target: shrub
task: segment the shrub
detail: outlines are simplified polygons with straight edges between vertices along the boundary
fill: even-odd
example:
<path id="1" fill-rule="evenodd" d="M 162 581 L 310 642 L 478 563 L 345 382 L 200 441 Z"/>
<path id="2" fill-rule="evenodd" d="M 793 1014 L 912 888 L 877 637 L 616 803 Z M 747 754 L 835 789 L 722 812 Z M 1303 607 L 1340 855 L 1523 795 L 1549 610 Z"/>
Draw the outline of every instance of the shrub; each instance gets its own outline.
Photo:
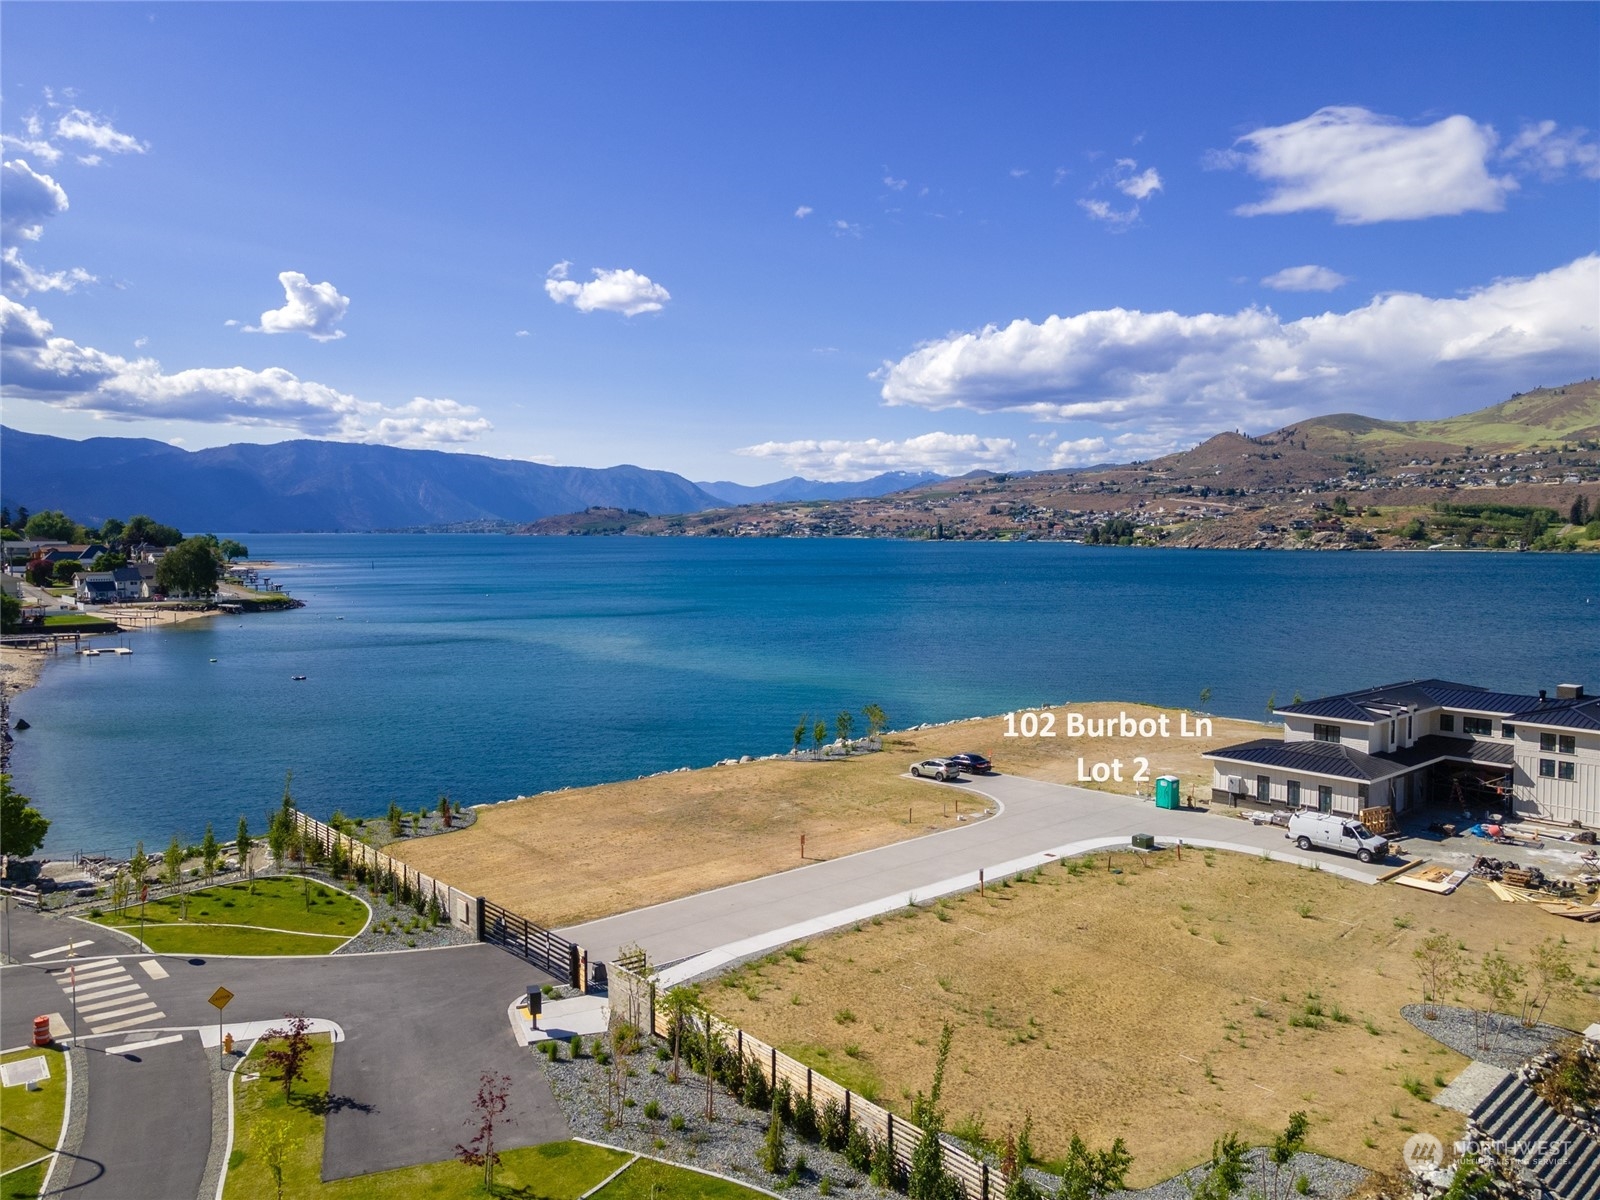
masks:
<path id="1" fill-rule="evenodd" d="M 774 1103 L 775 1099 L 758 1065 L 752 1062 L 747 1064 L 743 1072 L 743 1085 L 740 1095 L 745 1106 L 757 1110 L 764 1110 Z"/>
<path id="2" fill-rule="evenodd" d="M 795 1100 L 793 1106 L 792 1123 L 797 1135 L 807 1141 L 815 1143 L 820 1139 L 820 1130 L 818 1124 L 817 1112 L 811 1097 L 802 1096 Z"/>
<path id="3" fill-rule="evenodd" d="M 818 1183 L 817 1189 L 820 1196 L 827 1197 L 832 1195 L 832 1183 L 830 1178 L 825 1172 L 821 1177 Z"/>
<path id="4" fill-rule="evenodd" d="M 1297 1194 L 1304 1196 L 1309 1194 L 1311 1186 L 1309 1178 L 1304 1173 L 1296 1176 L 1293 1187 Z"/>
<path id="5" fill-rule="evenodd" d="M 842 1106 L 835 1100 L 829 1099 L 823 1105 L 818 1122 L 819 1132 L 822 1143 L 829 1149 L 837 1153 L 842 1153 L 845 1149 L 849 1136 L 850 1130 L 845 1121 Z"/>
<path id="6" fill-rule="evenodd" d="M 652 1120 L 659 1119 L 661 1115 L 661 1109 L 658 1101 L 652 1099 L 647 1101 L 642 1111 L 645 1117 Z"/>
<path id="7" fill-rule="evenodd" d="M 874 1142 L 870 1157 L 869 1176 L 872 1183 L 881 1188 L 891 1188 L 895 1190 L 904 1190 L 905 1184 L 903 1173 L 890 1149 L 887 1140 Z"/>
<path id="8" fill-rule="evenodd" d="M 685 1127 L 685 1118 L 680 1114 L 674 1113 L 669 1119 L 669 1128 L 675 1132 L 681 1132 Z"/>
<path id="9" fill-rule="evenodd" d="M 857 1171 L 869 1172 L 872 1166 L 874 1150 L 871 1140 L 859 1126 L 851 1122 L 848 1126 L 845 1144 L 842 1152 L 847 1163 Z"/>
<path id="10" fill-rule="evenodd" d="M 610 1052 L 602 1045 L 597 1045 L 593 1053 L 593 1057 L 596 1062 L 602 1066 L 610 1065 L 611 1056 Z"/>
<path id="11" fill-rule="evenodd" d="M 761 1166 L 769 1173 L 775 1175 L 784 1175 L 787 1167 L 787 1159 L 784 1145 L 783 1124 L 778 1102 L 775 1097 L 770 1108 L 769 1120 L 760 1155 Z"/>
<path id="12" fill-rule="evenodd" d="M 570 1050 L 572 1059 L 575 1061 L 583 1057 L 584 1047 L 582 1038 L 578 1035 L 574 1035 L 570 1041 Z"/>

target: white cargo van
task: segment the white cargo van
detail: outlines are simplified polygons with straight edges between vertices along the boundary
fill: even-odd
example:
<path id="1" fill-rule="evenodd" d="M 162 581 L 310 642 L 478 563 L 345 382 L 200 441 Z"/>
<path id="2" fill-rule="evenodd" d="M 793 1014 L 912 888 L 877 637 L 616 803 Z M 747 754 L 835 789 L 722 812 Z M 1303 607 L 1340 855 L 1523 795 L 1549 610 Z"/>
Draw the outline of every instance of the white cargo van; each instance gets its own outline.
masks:
<path id="1" fill-rule="evenodd" d="M 1371 833 L 1355 818 L 1312 812 L 1297 812 L 1290 816 L 1288 835 L 1302 851 L 1314 848 L 1338 851 L 1354 855 L 1362 862 L 1381 861 L 1388 855 L 1389 844 L 1386 838 Z"/>

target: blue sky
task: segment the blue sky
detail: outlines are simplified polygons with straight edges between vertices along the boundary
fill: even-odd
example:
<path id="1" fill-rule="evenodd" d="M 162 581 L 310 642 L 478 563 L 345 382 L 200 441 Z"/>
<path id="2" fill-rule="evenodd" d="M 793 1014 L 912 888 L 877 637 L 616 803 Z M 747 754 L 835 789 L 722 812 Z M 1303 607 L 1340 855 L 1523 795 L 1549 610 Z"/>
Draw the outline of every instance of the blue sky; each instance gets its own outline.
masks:
<path id="1" fill-rule="evenodd" d="M 9 426 L 67 436 L 144 436 L 198 446 L 314 435 L 597 466 L 627 461 L 703 479 L 856 478 L 887 469 L 1035 468 L 1150 457 L 1232 427 L 1255 433 L 1330 410 L 1405 418 L 1463 412 L 1528 388 L 1600 374 L 1600 92 L 1595 85 L 1600 8 L 1593 4 L 1353 5 L 127 5 L 6 5 L 3 33 L 4 417 Z"/>

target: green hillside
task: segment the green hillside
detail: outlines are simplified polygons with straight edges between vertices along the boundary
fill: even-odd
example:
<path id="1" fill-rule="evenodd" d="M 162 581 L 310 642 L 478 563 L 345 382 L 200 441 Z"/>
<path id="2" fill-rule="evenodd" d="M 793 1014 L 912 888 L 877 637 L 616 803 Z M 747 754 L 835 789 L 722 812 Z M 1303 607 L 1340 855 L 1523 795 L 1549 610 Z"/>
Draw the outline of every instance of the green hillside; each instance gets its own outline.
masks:
<path id="1" fill-rule="evenodd" d="M 1589 380 L 1562 386 L 1535 390 L 1481 410 L 1439 420 L 1394 422 L 1352 414 L 1337 414 L 1308 420 L 1268 436 L 1265 441 L 1291 440 L 1303 443 L 1308 451 L 1337 454 L 1389 455 L 1441 450 L 1510 451 L 1600 441 L 1600 381 Z"/>

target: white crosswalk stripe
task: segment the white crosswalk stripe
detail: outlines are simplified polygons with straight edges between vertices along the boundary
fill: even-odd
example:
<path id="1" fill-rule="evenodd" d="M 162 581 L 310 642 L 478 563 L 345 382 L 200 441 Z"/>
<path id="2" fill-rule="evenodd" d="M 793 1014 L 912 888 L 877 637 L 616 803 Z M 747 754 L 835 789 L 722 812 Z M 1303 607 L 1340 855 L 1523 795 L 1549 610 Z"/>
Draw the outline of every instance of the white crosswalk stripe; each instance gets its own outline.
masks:
<path id="1" fill-rule="evenodd" d="M 78 1017 L 91 1033 L 105 1033 L 130 1028 L 160 1019 L 166 1016 L 120 962 L 114 959 L 100 959 L 47 967 L 75 1007 Z"/>

